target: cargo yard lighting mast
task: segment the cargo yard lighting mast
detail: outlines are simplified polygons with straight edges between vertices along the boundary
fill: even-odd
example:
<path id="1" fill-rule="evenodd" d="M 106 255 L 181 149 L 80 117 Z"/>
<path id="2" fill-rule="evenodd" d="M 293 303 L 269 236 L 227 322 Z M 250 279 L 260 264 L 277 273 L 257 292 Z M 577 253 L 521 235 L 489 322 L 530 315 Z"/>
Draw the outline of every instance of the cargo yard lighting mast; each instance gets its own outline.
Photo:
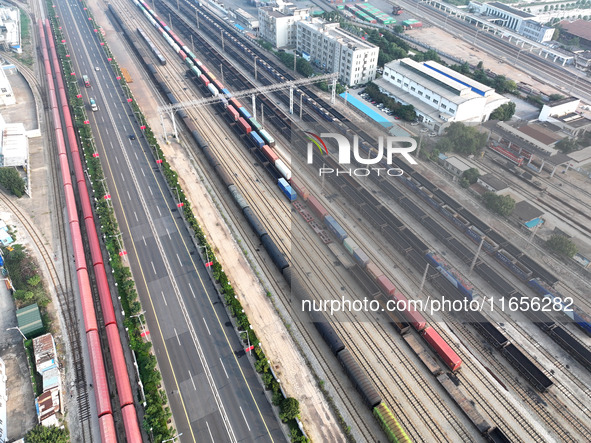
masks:
<path id="1" fill-rule="evenodd" d="M 262 87 L 258 87 L 232 93 L 231 97 L 238 98 L 252 95 L 253 105 L 253 114 L 256 119 L 255 102 L 255 98 L 257 94 L 263 94 L 277 91 L 289 88 L 290 94 L 290 114 L 293 114 L 293 92 L 295 87 L 319 82 L 325 80 L 332 80 L 332 85 L 331 104 L 335 104 L 336 92 L 336 84 L 339 73 L 331 73 L 304 79 L 293 80 Z M 167 139 L 166 131 L 164 125 L 163 114 L 168 114 L 173 123 L 174 137 L 178 138 L 176 125 L 174 117 L 174 113 L 179 110 L 203 106 L 220 102 L 226 96 L 222 94 L 215 97 L 210 97 L 157 107 L 165 137 Z"/>

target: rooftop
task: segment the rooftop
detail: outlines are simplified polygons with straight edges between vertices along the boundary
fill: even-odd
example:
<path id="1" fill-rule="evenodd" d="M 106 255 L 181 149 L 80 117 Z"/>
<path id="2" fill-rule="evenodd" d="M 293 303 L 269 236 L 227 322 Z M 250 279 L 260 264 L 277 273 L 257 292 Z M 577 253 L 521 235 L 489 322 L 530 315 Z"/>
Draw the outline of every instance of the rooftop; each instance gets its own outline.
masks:
<path id="1" fill-rule="evenodd" d="M 544 215 L 545 213 L 525 200 L 516 203 L 513 213 L 516 217 L 525 222 L 531 221 Z"/>
<path id="2" fill-rule="evenodd" d="M 497 191 L 499 191 L 507 188 L 508 187 L 506 183 L 496 177 L 491 173 L 482 176 L 480 176 L 478 180 L 480 180 L 488 185 Z"/>
<path id="3" fill-rule="evenodd" d="M 577 113 L 568 113 L 570 114 L 563 115 L 559 117 L 553 117 L 569 127 L 574 128 L 582 128 L 591 125 L 591 121 L 585 117 Z"/>
<path id="4" fill-rule="evenodd" d="M 587 21 L 581 19 L 571 22 L 567 20 L 560 21 L 560 26 L 567 32 L 571 34 L 587 40 L 591 40 L 591 24 Z"/>
<path id="5" fill-rule="evenodd" d="M 490 2 L 486 4 L 505 11 L 512 14 L 525 18 L 530 18 L 535 16 L 531 14 L 511 7 L 505 4 L 498 2 Z"/>
<path id="6" fill-rule="evenodd" d="M 446 162 L 460 171 L 464 172 L 465 171 L 471 168 L 471 166 L 466 163 L 460 158 L 454 156 L 450 156 L 445 159 Z"/>
<path id="7" fill-rule="evenodd" d="M 35 302 L 33 304 L 17 310 L 16 313 L 18 325 L 22 332 L 26 337 L 34 336 L 44 331 L 44 328 L 38 306 Z"/>
<path id="8" fill-rule="evenodd" d="M 555 107 L 559 106 L 576 101 L 580 101 L 580 99 L 572 96 L 570 96 L 557 100 L 551 101 L 548 103 L 544 105 L 550 107 Z"/>
<path id="9" fill-rule="evenodd" d="M 302 21 L 298 22 L 298 26 L 309 28 L 315 31 L 324 33 L 327 37 L 340 42 L 340 43 L 350 45 L 356 47 L 353 49 L 370 49 L 377 48 L 377 46 L 362 39 L 341 29 L 337 23 L 330 23 L 320 19 L 313 19 L 310 21 Z"/>
<path id="10" fill-rule="evenodd" d="M 518 130 L 525 134 L 546 145 L 552 145 L 563 138 L 565 138 L 548 129 L 540 125 L 532 123 L 518 127 Z"/>

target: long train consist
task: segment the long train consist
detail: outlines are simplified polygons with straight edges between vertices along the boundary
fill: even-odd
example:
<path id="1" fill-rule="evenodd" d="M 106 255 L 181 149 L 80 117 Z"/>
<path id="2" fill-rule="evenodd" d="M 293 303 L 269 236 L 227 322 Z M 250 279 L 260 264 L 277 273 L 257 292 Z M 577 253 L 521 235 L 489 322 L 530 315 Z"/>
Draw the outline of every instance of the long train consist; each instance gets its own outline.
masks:
<path id="1" fill-rule="evenodd" d="M 261 241 L 265 244 L 264 238 L 268 238 L 272 241 L 264 229 L 255 217 L 253 218 L 254 214 L 248 215 L 248 206 L 245 205 L 244 200 L 236 191 L 232 192 L 232 188 L 229 187 L 234 185 L 229 181 L 229 176 L 225 172 L 219 163 L 215 160 L 215 156 L 210 152 L 210 148 L 195 130 L 191 130 L 192 124 L 186 117 L 186 113 L 179 113 L 179 116 L 187 123 L 188 123 L 194 139 L 196 140 L 198 145 L 203 149 L 207 159 L 214 168 L 231 191 L 232 195 L 239 206 L 242 210 L 250 224 L 261 237 Z M 250 136 L 251 142 L 253 144 L 261 149 L 261 153 L 265 156 L 267 160 L 266 164 L 276 165 L 278 157 L 269 150 L 267 146 L 261 144 L 261 141 L 249 135 L 253 131 L 251 126 L 250 131 L 246 124 L 251 115 L 244 113 L 245 109 L 241 112 L 236 112 L 236 109 L 243 108 L 237 104 L 231 104 L 231 100 L 235 100 L 230 98 L 229 100 L 221 100 L 222 104 L 226 112 L 226 118 L 238 123 L 234 126 L 246 135 Z M 433 329 L 425 325 L 424 318 L 422 322 L 411 313 L 408 312 L 404 315 L 410 315 L 415 321 L 415 327 L 422 331 L 426 338 L 427 342 L 431 344 L 436 351 L 441 354 L 445 355 L 449 358 L 441 357 L 451 368 L 456 369 L 460 366 L 461 362 L 457 356 Z M 195 75 L 195 79 L 199 79 L 203 87 L 207 87 L 207 89 L 211 94 L 215 95 L 221 91 L 226 95 L 230 93 L 217 80 L 213 75 L 206 75 L 210 72 L 205 70 L 201 63 L 200 66 L 200 71 L 205 71 L 206 74 L 199 72 L 199 77 L 194 69 L 190 69 Z M 282 270 L 288 281 L 292 283 L 292 290 L 293 288 L 293 283 L 291 273 L 291 269 L 285 259 L 275 247 L 270 254 L 278 268 Z M 355 379 L 354 382 L 355 386 L 359 389 L 367 404 L 372 403 L 366 399 L 372 398 L 372 393 L 366 390 L 370 388 L 364 388 L 364 386 L 371 386 L 371 383 L 367 384 L 365 379 L 362 383 Z M 177 44 L 179 54 L 187 64 L 186 59 L 192 55 L 190 54 L 185 58 L 184 58 L 187 54 L 181 44 Z M 166 86 L 160 82 L 160 88 L 169 99 L 174 98 Z M 334 332 L 329 324 L 322 320 L 323 321 L 315 321 L 316 326 L 323 325 Z M 498 429 L 494 428 L 492 431 L 491 435 L 504 435 Z M 359 371 L 346 371 L 351 377 L 351 374 L 359 374 L 364 375 Z M 325 218 L 329 224 L 335 225 L 330 218 Z M 295 189 L 299 188 L 294 184 L 292 179 L 292 184 Z M 379 415 L 374 408 L 374 413 L 377 417 Z M 214 83 L 214 88 L 209 87 L 211 83 Z M 496 439 L 492 441 L 507 441 L 501 439 L 497 440 Z M 182 43 L 179 39 L 176 43 Z M 366 263 L 366 267 L 369 267 L 369 263 Z M 238 120 L 242 118 L 242 123 Z M 176 101 L 172 100 L 170 101 L 174 103 Z M 403 295 L 399 293 L 400 296 L 404 297 Z M 454 354 L 456 358 L 452 358 Z M 346 241 L 343 236 L 343 241 Z M 396 293 L 395 288 L 393 293 Z M 342 359 L 339 360 L 343 363 Z M 193 68 L 195 64 L 195 62 L 192 67 Z M 148 68 L 151 73 L 152 71 Z"/>
<path id="2" fill-rule="evenodd" d="M 119 399 L 127 440 L 131 442 L 141 442 L 142 440 L 132 392 L 105 270 L 88 191 L 81 161 L 80 154 L 67 99 L 50 23 L 47 19 L 44 30 L 43 21 L 39 21 L 39 31 L 53 116 L 64 190 L 66 201 L 66 210 L 71 233 L 77 277 L 81 300 L 86 336 L 89 352 L 101 438 L 105 442 L 116 442 L 117 438 L 109 389 L 98 330 L 98 326 L 88 271 L 86 263 L 85 248 L 81 233 L 77 206 L 70 174 L 70 167 L 58 105 L 55 84 L 52 77 L 50 62 L 53 64 L 70 150 L 91 256 L 112 360 Z"/>

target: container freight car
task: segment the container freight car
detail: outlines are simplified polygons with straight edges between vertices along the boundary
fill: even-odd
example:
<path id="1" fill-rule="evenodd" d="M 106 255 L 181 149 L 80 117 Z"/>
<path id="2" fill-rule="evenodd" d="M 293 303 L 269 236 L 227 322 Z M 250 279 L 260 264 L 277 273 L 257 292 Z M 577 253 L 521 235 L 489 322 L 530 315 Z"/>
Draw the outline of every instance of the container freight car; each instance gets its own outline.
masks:
<path id="1" fill-rule="evenodd" d="M 455 371 L 460 368 L 462 362 L 460 358 L 432 327 L 428 327 L 423 330 L 422 334 L 425 340 L 440 357 L 449 368 L 450 370 Z"/>
<path id="2" fill-rule="evenodd" d="M 228 105 L 228 107 L 226 108 L 229 115 L 231 119 L 232 120 L 236 122 L 240 118 L 239 114 L 236 110 L 232 105 Z"/>
<path id="3" fill-rule="evenodd" d="M 332 215 L 327 215 L 323 218 L 325 223 L 328 228 L 338 240 L 342 242 L 342 241 L 349 236 L 346 232 L 334 218 Z"/>
<path id="4" fill-rule="evenodd" d="M 439 256 L 429 252 L 425 257 L 430 264 L 453 285 L 458 289 L 463 296 L 471 300 L 473 297 L 473 286 L 464 280 L 458 272 L 452 268 L 442 259 Z"/>
<path id="5" fill-rule="evenodd" d="M 307 201 L 307 203 L 310 208 L 315 215 L 322 219 L 328 215 L 328 212 L 320 202 L 312 195 L 310 195 Z"/>
<path id="6" fill-rule="evenodd" d="M 284 178 L 280 178 L 278 181 L 278 185 L 279 187 L 287 198 L 291 201 L 295 201 L 297 197 L 297 195 L 295 192 L 289 184 Z"/>
<path id="7" fill-rule="evenodd" d="M 260 136 L 254 131 L 249 132 L 249 136 L 253 144 L 260 149 L 262 149 L 264 145 L 265 146 L 264 142 Z"/>
<path id="8" fill-rule="evenodd" d="M 251 128 L 244 118 L 240 117 L 238 120 L 238 125 L 245 134 L 249 134 L 251 132 Z"/>

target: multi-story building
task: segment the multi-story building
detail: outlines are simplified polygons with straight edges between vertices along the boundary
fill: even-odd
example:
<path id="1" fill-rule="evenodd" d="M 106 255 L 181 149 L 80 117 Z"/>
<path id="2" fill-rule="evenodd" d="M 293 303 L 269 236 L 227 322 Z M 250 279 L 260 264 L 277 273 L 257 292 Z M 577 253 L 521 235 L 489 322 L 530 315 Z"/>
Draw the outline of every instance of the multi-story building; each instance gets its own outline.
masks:
<path id="1" fill-rule="evenodd" d="M 309 18 L 309 9 L 305 8 L 297 8 L 291 3 L 283 3 L 278 7 L 267 7 L 259 8 L 259 36 L 268 41 L 277 48 L 295 48 L 296 44 L 296 30 L 295 26 L 296 22 Z"/>
<path id="2" fill-rule="evenodd" d="M 420 63 L 408 58 L 392 61 L 384 66 L 383 78 L 375 81 L 382 92 L 394 98 L 403 104 L 413 105 L 420 120 L 433 126 L 438 133 L 452 122 L 472 122 L 477 123 L 486 121 L 494 110 L 510 100 L 499 94 L 492 88 L 478 82 L 438 63 L 430 61 Z"/>
<path id="3" fill-rule="evenodd" d="M 338 72 L 341 83 L 349 86 L 365 83 L 375 80 L 379 48 L 341 29 L 338 23 L 329 23 L 319 19 L 313 19 L 309 21 L 300 21 L 296 23 L 297 33 L 297 50 L 303 54 L 309 61 L 326 72 Z"/>
<path id="4" fill-rule="evenodd" d="M 541 20 L 534 15 L 499 2 L 482 3 L 474 1 L 470 3 L 470 8 L 476 12 L 489 17 L 498 24 L 504 26 L 513 31 L 523 36 L 539 43 L 551 40 L 554 33 L 554 28 L 548 27 L 541 24 Z"/>

